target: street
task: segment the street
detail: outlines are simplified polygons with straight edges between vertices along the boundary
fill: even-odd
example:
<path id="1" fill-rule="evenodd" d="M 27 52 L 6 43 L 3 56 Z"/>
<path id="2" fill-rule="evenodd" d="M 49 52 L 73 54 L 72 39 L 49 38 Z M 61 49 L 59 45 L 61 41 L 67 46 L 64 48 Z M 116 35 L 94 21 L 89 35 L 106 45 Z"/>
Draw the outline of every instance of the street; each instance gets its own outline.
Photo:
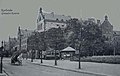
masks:
<path id="1" fill-rule="evenodd" d="M 70 71 L 62 70 L 54 68 L 43 66 L 38 65 L 34 64 L 33 64 L 30 62 L 26 60 L 23 60 L 23 66 L 12 65 L 10 64 L 10 60 L 8 59 L 4 59 L 3 63 L 4 61 L 4 67 L 6 71 L 9 75 L 10 76 L 92 76 L 94 75 L 89 75 L 81 73 L 74 72 Z"/>

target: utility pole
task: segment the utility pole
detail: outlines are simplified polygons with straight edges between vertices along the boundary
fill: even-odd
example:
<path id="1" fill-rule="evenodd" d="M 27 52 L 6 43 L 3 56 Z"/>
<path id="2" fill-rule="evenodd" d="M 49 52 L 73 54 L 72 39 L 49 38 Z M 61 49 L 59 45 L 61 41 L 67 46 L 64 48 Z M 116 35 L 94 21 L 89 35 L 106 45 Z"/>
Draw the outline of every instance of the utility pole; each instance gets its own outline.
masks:
<path id="1" fill-rule="evenodd" d="M 81 61 L 80 63 L 81 60 L 80 53 L 82 45 L 81 43 L 79 46 L 79 69 L 81 69 Z"/>
<path id="2" fill-rule="evenodd" d="M 81 62 L 80 51 L 82 51 L 82 29 L 83 29 L 81 24 L 80 31 L 80 41 L 81 43 L 79 45 L 79 69 L 81 69 L 81 63 L 80 60 Z"/>
<path id="3" fill-rule="evenodd" d="M 57 59 L 56 55 L 57 47 L 57 43 L 56 41 L 55 48 L 55 66 L 57 66 Z"/>
<path id="4" fill-rule="evenodd" d="M 58 40 L 59 40 L 56 34 L 55 35 L 56 39 L 55 46 L 55 66 L 57 66 L 57 53 L 56 55 L 57 51 L 56 53 L 58 46 L 57 46 L 59 42 Z M 58 26 L 58 30 L 59 28 L 61 31 L 61 29 L 60 25 L 56 25 Z"/>
<path id="5" fill-rule="evenodd" d="M 57 66 L 57 59 L 56 55 L 57 47 L 58 43 L 57 42 L 58 38 L 56 34 L 55 35 L 56 40 L 55 43 L 55 53 L 54 51 L 55 55 L 55 66 Z"/>

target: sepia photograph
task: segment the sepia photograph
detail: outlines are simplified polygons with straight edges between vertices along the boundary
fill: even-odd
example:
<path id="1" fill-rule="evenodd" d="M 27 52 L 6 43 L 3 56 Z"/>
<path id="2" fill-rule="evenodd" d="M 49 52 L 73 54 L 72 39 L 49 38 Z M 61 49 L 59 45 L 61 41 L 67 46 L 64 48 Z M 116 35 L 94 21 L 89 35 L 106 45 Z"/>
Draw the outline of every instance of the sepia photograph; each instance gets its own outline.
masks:
<path id="1" fill-rule="evenodd" d="M 120 76 L 120 19 L 120 0 L 0 0 L 0 76 Z"/>

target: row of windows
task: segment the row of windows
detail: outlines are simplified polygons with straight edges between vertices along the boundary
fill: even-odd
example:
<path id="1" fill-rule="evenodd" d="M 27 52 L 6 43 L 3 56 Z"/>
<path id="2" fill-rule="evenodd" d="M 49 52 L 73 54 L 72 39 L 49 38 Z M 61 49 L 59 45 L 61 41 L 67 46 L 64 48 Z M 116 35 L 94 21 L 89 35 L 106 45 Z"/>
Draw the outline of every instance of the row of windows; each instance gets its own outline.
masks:
<path id="1" fill-rule="evenodd" d="M 23 45 L 22 48 L 23 49 L 27 49 L 27 45 Z"/>
<path id="2" fill-rule="evenodd" d="M 64 19 L 58 20 L 60 19 L 56 18 L 56 21 L 60 21 L 64 22 Z M 42 19 L 39 15 L 39 19 L 38 17 L 37 22 L 41 21 Z M 68 21 L 67 19 L 66 22 Z"/>
<path id="3" fill-rule="evenodd" d="M 22 39 L 22 43 L 21 41 L 22 44 L 27 43 L 27 39 Z"/>
<path id="4" fill-rule="evenodd" d="M 28 37 L 32 34 L 30 33 L 26 34 L 23 36 L 23 38 Z"/>
<path id="5" fill-rule="evenodd" d="M 64 20 L 63 19 L 59 20 L 57 17 L 56 21 L 60 21 L 64 22 Z M 66 21 L 67 21 L 67 20 L 66 19 Z"/>
<path id="6" fill-rule="evenodd" d="M 39 26 L 38 24 L 38 30 L 42 30 L 43 27 L 42 22 Z M 56 24 L 57 27 L 64 27 L 65 25 Z M 52 22 L 51 24 L 53 24 Z M 49 25 L 49 24 L 48 23 L 48 25 Z"/>
<path id="7" fill-rule="evenodd" d="M 60 26 L 64 27 L 64 25 L 60 25 L 58 24 L 55 26 L 59 26 L 60 28 Z"/>

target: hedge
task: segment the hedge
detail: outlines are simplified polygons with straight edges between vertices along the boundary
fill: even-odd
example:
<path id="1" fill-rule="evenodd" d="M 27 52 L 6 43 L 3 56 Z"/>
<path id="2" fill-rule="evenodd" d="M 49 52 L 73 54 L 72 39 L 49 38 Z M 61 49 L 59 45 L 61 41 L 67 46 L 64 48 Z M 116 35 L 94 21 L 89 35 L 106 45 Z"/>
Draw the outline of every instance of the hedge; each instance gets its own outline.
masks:
<path id="1" fill-rule="evenodd" d="M 81 62 L 92 62 L 105 63 L 116 64 L 120 64 L 120 56 L 93 56 L 91 57 L 83 57 L 81 58 Z M 78 58 L 74 56 L 71 60 L 72 61 L 78 61 L 79 59 Z"/>

